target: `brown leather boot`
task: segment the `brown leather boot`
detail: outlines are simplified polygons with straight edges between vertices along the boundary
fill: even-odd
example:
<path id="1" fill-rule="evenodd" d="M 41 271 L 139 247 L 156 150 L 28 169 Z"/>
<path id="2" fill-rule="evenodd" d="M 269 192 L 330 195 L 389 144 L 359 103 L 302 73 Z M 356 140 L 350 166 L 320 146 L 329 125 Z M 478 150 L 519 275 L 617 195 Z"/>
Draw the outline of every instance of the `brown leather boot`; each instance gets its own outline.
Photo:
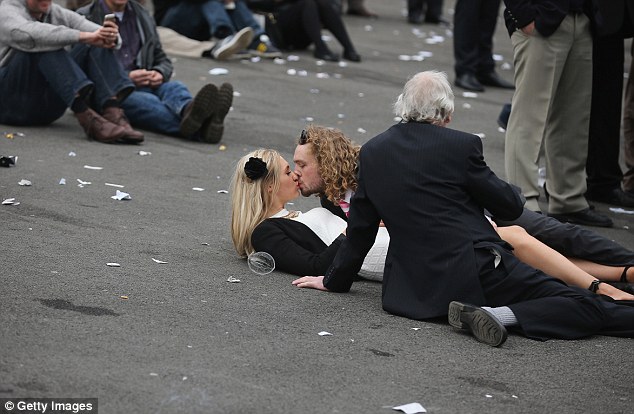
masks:
<path id="1" fill-rule="evenodd" d="M 123 142 L 122 139 L 126 136 L 126 132 L 124 128 L 105 119 L 92 109 L 84 110 L 86 111 L 74 113 L 89 138 L 104 143 L 116 143 Z"/>
<path id="2" fill-rule="evenodd" d="M 111 122 L 124 128 L 126 132 L 125 141 L 129 143 L 140 143 L 144 141 L 144 135 L 140 132 L 133 129 L 130 124 L 122 108 L 118 107 L 109 107 L 104 109 L 103 113 L 103 117 L 107 120 Z"/>

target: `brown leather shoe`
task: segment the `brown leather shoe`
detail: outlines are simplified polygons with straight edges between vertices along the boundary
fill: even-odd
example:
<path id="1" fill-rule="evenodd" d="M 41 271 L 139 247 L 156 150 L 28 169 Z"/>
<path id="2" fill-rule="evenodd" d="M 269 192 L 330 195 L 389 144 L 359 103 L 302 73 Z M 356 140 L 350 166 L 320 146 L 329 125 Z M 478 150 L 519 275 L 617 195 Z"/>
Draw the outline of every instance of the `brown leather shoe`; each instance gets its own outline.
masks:
<path id="1" fill-rule="evenodd" d="M 91 109 L 84 110 L 86 111 L 74 113 L 89 139 L 91 139 L 104 143 L 118 143 L 123 142 L 123 138 L 126 136 L 126 132 L 124 128 L 107 120 Z"/>
<path id="2" fill-rule="evenodd" d="M 109 107 L 104 109 L 103 113 L 103 117 L 107 120 L 111 122 L 124 128 L 126 132 L 126 135 L 124 139 L 127 143 L 136 144 L 140 143 L 144 141 L 144 135 L 139 131 L 134 130 L 131 126 L 122 108 L 118 107 Z"/>

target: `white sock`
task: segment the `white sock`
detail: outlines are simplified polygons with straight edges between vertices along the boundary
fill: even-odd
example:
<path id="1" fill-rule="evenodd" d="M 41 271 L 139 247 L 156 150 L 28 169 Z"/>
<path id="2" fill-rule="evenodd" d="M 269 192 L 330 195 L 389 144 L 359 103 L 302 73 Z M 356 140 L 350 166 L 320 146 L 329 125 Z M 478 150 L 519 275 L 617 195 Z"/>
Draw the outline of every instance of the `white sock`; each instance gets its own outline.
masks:
<path id="1" fill-rule="evenodd" d="M 505 306 L 492 308 L 493 307 L 484 307 L 483 305 L 482 309 L 483 309 L 491 314 L 495 317 L 501 322 L 503 326 L 510 326 L 517 325 L 518 321 L 515 316 L 513 312 L 509 307 Z"/>

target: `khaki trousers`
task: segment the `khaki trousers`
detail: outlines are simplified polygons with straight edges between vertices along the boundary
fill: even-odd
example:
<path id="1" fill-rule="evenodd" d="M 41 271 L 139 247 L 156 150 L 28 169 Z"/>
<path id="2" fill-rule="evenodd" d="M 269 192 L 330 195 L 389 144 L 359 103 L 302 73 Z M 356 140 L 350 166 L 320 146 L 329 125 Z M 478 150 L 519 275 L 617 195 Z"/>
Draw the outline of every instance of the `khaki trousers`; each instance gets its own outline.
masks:
<path id="1" fill-rule="evenodd" d="M 543 149 L 547 176 L 546 186 L 550 196 L 548 213 L 570 213 L 580 211 L 588 207 L 584 194 L 586 190 L 585 164 L 587 156 L 592 77 L 592 42 L 589 19 L 583 14 L 567 16 L 553 35 L 545 37 L 536 32 L 529 36 L 518 30 L 511 37 L 514 53 L 516 91 L 513 96 L 511 113 L 505 139 L 505 168 L 508 181 L 521 187 L 527 201 L 526 208 L 535 211 L 541 211 L 536 199 L 539 195 L 538 172 L 540 153 Z"/>

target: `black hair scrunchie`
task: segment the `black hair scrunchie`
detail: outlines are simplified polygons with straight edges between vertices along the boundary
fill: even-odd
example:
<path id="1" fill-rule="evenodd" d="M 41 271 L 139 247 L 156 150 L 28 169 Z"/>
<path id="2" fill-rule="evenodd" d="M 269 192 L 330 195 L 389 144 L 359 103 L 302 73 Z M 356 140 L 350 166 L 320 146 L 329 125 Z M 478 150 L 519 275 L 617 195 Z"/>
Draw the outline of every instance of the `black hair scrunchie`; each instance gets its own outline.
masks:
<path id="1" fill-rule="evenodd" d="M 244 170 L 247 177 L 252 180 L 256 180 L 266 175 L 268 171 L 266 164 L 261 158 L 254 157 L 250 157 L 245 165 Z"/>

